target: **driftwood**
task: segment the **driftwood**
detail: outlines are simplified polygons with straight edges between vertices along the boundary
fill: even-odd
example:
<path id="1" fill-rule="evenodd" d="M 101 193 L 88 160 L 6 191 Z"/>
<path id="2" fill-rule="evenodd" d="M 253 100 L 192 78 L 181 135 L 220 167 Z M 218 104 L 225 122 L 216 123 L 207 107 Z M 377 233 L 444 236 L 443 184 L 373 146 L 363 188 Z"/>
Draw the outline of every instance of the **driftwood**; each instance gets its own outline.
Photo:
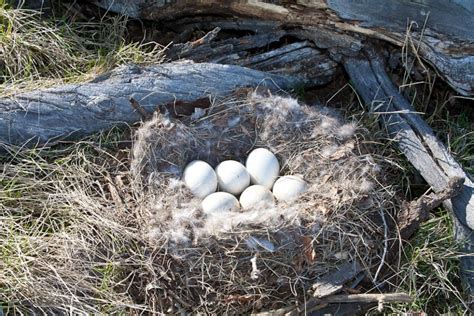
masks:
<path id="1" fill-rule="evenodd" d="M 437 70 L 455 90 L 464 95 L 474 95 L 474 36 L 471 28 L 474 23 L 474 6 L 470 0 L 457 0 L 453 1 L 435 0 L 420 1 L 390 0 L 383 1 L 373 0 L 358 1 L 334 0 L 257 1 L 223 1 L 213 0 L 192 2 L 183 0 L 157 1 L 97 0 L 93 2 L 105 9 L 122 13 L 135 18 L 158 21 L 164 25 L 179 32 L 192 28 L 209 29 L 216 27 L 233 30 L 246 30 L 263 34 L 277 30 L 284 30 L 303 39 L 313 41 L 317 47 L 327 49 L 336 57 L 342 55 L 360 51 L 366 38 L 382 40 L 398 46 L 406 45 L 409 50 L 417 54 L 434 66 Z"/>
<path id="2" fill-rule="evenodd" d="M 250 67 L 261 72 L 239 67 L 223 66 L 208 63 L 192 64 L 169 64 L 143 68 L 131 66 L 121 68 L 101 76 L 89 83 L 70 85 L 15 95 L 13 98 L 0 98 L 0 142 L 8 144 L 21 145 L 50 144 L 67 137 L 85 135 L 121 123 L 131 124 L 137 121 L 144 112 L 152 112 L 159 107 L 171 104 L 175 107 L 182 107 L 183 103 L 195 102 L 206 98 L 225 95 L 239 88 L 267 85 L 271 90 L 284 89 L 306 85 L 316 86 L 330 82 L 338 70 L 338 64 L 308 41 L 301 41 L 287 44 L 268 52 L 250 54 L 248 50 L 261 49 L 272 43 L 278 42 L 287 32 L 281 31 L 263 35 L 247 36 L 213 42 L 220 29 L 216 28 L 199 40 L 173 46 L 167 53 L 168 60 L 175 60 L 186 57 L 195 61 L 209 61 Z M 129 97 L 136 101 L 129 104 Z"/>
<path id="3" fill-rule="evenodd" d="M 300 79 L 269 74 L 241 67 L 213 64 L 171 63 L 157 66 L 141 68 L 133 66 L 121 67 L 88 83 L 66 85 L 53 88 L 19 94 L 12 97 L 0 99 L 0 143 L 17 145 L 50 144 L 65 137 L 85 135 L 109 128 L 117 124 L 130 124 L 140 120 L 140 113 L 131 106 L 129 99 L 133 98 L 146 112 L 153 112 L 161 105 L 174 105 L 177 101 L 192 102 L 204 98 L 224 96 L 240 88 L 248 87 L 265 86 L 272 90 L 288 89 L 298 84 Z"/>

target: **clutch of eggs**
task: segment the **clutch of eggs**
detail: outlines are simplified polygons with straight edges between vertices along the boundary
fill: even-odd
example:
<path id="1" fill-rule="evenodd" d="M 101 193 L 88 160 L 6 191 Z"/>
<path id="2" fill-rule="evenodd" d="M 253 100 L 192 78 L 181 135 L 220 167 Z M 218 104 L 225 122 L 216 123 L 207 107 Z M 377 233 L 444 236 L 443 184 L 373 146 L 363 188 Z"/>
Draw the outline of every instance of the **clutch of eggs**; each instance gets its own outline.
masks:
<path id="1" fill-rule="evenodd" d="M 198 160 L 193 161 L 186 166 L 183 176 L 184 183 L 196 197 L 203 198 L 201 205 L 205 213 L 209 214 L 217 212 L 224 212 L 236 210 L 240 208 L 246 210 L 259 207 L 270 207 L 275 205 L 275 199 L 282 202 L 291 202 L 308 189 L 307 183 L 300 176 L 283 176 L 279 178 L 280 165 L 275 155 L 266 148 L 257 148 L 252 151 L 247 158 L 245 166 L 234 160 L 227 160 L 220 163 L 214 170 L 208 163 Z M 235 196 L 240 195 L 240 203 Z M 221 192 L 216 192 L 218 187 Z"/>

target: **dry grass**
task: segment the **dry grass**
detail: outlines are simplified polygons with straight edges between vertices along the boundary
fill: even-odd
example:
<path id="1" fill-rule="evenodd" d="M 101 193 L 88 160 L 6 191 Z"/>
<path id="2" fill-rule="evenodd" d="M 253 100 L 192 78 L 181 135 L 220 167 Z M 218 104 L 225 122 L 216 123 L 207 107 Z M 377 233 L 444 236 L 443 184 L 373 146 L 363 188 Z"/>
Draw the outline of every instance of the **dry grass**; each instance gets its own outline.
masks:
<path id="1" fill-rule="evenodd" d="M 127 18 L 119 16 L 111 17 L 104 17 L 98 21 L 84 21 L 73 19 L 67 22 L 65 16 L 61 19 L 43 18 L 41 12 L 25 9 L 13 9 L 0 3 L 0 90 L 3 94 L 23 90 L 43 87 L 64 82 L 83 81 L 123 63 L 135 63 L 142 64 L 163 62 L 163 48 L 155 43 L 127 43 L 125 39 Z"/>
<path id="2" fill-rule="evenodd" d="M 93 313 L 106 313 L 124 309 L 127 304 L 132 304 L 121 281 L 133 277 L 134 260 L 145 263 L 139 251 L 140 239 L 132 225 L 134 213 L 117 212 L 103 189 L 107 175 L 117 173 L 122 163 L 110 156 L 105 148 L 110 140 L 102 136 L 54 151 L 30 150 L 16 154 L 2 163 L 0 203 L 1 207 L 1 289 L 0 300 L 6 305 L 5 310 L 27 312 L 46 310 L 66 311 L 70 309 Z"/>
<path id="3" fill-rule="evenodd" d="M 392 312 L 410 311 L 419 312 L 423 311 L 429 314 L 441 314 L 450 313 L 458 315 L 469 314 L 468 301 L 464 293 L 460 276 L 459 258 L 462 254 L 454 238 L 453 225 L 451 215 L 443 210 L 438 210 L 431 218 L 421 226 L 417 233 L 404 248 L 401 267 L 393 279 L 393 286 L 399 290 L 407 291 L 415 299 L 413 303 L 402 305 L 392 305 Z"/>

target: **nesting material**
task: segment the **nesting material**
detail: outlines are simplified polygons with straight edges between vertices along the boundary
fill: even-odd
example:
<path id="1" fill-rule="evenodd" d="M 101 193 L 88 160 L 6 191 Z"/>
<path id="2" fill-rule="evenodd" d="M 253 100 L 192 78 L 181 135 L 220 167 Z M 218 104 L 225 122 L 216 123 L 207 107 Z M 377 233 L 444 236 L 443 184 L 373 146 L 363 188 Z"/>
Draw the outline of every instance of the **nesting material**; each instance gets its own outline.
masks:
<path id="1" fill-rule="evenodd" d="M 302 105 L 292 98 L 252 94 L 244 98 L 224 100 L 213 103 L 203 116 L 172 118 L 167 115 L 158 114 L 138 130 L 133 151 L 132 170 L 142 195 L 141 216 L 143 234 L 157 252 L 153 254 L 164 266 L 159 277 L 160 289 L 171 288 L 179 300 L 160 300 L 161 308 L 177 311 L 187 304 L 190 312 L 211 314 L 234 313 L 240 314 L 280 308 L 309 298 L 312 284 L 340 264 L 356 260 L 367 268 L 366 275 L 373 275 L 382 258 L 384 241 L 384 228 L 381 214 L 392 216 L 397 206 L 394 200 L 394 192 L 384 179 L 384 167 L 371 152 L 369 136 L 353 122 L 346 122 L 334 112 L 323 107 Z M 306 184 L 296 190 L 299 195 L 296 199 L 285 202 L 278 201 L 272 206 L 250 203 L 237 211 L 213 212 L 181 182 L 184 168 L 190 160 L 204 160 L 214 167 L 226 160 L 244 161 L 255 148 L 265 148 L 276 154 L 281 176 L 303 175 Z M 273 187 L 276 197 L 280 196 L 278 181 Z M 157 296 L 167 296 L 166 292 L 157 291 Z M 348 254 L 343 259 L 339 253 Z"/>

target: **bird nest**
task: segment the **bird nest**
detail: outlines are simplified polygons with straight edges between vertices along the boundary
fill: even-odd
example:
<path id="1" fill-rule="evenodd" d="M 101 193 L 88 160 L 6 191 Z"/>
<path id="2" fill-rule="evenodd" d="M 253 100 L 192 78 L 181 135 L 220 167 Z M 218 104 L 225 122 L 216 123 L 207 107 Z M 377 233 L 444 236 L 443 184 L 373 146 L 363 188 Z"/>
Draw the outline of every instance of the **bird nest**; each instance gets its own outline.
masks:
<path id="1" fill-rule="evenodd" d="M 290 98 L 252 93 L 246 97 L 215 102 L 207 109 L 196 108 L 190 117 L 173 118 L 167 114 L 157 114 L 137 131 L 131 168 L 137 190 L 147 197 L 140 206 L 142 225 L 148 243 L 155 249 L 154 263 L 163 269 L 157 273 L 155 290 L 160 297 L 160 311 L 165 312 L 184 310 L 209 313 L 233 312 L 237 313 L 276 309 L 303 301 L 311 292 L 312 285 L 340 265 L 350 263 L 364 266 L 365 277 L 373 280 L 383 255 L 387 231 L 385 217 L 393 214 L 397 207 L 393 190 L 383 182 L 384 167 L 371 152 L 367 132 L 355 122 L 346 122 L 332 110 L 323 107 L 302 105 Z M 236 211 L 223 216 L 205 214 L 200 207 L 201 200 L 193 196 L 180 180 L 185 166 L 192 160 L 204 160 L 214 167 L 223 160 L 231 159 L 244 162 L 250 151 L 260 147 L 267 148 L 276 154 L 281 166 L 281 175 L 302 175 L 309 186 L 308 191 L 291 203 L 277 203 L 275 207 L 256 208 L 245 211 Z"/>

